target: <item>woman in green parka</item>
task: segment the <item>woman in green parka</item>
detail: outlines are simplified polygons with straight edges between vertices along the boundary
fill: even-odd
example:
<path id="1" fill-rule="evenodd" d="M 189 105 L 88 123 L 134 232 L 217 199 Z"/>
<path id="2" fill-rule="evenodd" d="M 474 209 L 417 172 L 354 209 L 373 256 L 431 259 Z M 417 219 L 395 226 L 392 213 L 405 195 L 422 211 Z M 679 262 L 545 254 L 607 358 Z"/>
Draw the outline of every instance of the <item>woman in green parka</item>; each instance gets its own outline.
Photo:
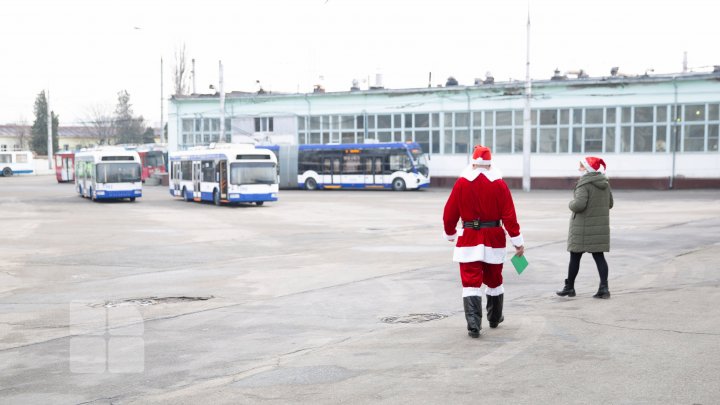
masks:
<path id="1" fill-rule="evenodd" d="M 580 260 L 583 253 L 587 252 L 591 253 L 597 266 L 600 278 L 600 283 L 598 291 L 593 297 L 606 299 L 611 297 L 608 286 L 608 266 L 603 253 L 610 251 L 609 211 L 613 206 L 613 198 L 608 179 L 604 174 L 606 165 L 602 159 L 595 157 L 588 157 L 581 160 L 579 169 L 582 174 L 574 189 L 574 197 L 568 207 L 572 211 L 568 237 L 568 250 L 570 254 L 570 260 L 567 277 L 564 287 L 561 291 L 557 291 L 557 295 L 574 297 L 576 293 L 574 287 L 574 283 L 579 271 Z"/>

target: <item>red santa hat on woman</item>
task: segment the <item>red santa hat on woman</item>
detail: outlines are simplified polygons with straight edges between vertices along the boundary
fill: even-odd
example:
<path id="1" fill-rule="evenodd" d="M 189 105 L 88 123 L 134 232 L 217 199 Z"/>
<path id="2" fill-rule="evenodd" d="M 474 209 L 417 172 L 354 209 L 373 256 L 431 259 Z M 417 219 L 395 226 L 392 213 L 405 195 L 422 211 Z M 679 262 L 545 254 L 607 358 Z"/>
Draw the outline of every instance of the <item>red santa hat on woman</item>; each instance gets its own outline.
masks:
<path id="1" fill-rule="evenodd" d="M 579 161 L 585 167 L 588 172 L 599 172 L 604 173 L 606 169 L 606 164 L 603 159 L 596 157 L 587 157 Z M 601 168 L 602 165 L 602 170 Z"/>
<path id="2" fill-rule="evenodd" d="M 487 147 L 479 145 L 475 145 L 472 157 L 472 163 L 476 165 L 489 165 L 492 163 L 491 156 L 491 150 Z"/>

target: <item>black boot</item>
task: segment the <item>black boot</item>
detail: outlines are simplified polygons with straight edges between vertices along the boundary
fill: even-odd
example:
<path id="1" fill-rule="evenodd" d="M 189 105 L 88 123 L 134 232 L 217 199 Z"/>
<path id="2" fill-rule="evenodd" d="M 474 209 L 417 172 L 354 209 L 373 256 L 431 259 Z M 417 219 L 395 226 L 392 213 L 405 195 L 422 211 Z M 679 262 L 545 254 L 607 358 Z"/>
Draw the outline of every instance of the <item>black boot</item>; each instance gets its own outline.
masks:
<path id="1" fill-rule="evenodd" d="M 486 296 L 487 302 L 486 308 L 487 310 L 487 315 L 490 327 L 495 328 L 504 321 L 504 317 L 502 312 L 503 308 L 504 294 L 501 294 L 497 296 Z"/>
<path id="2" fill-rule="evenodd" d="M 610 294 L 607 281 L 605 281 L 600 283 L 598 291 L 595 295 L 592 296 L 595 298 L 604 299 L 608 299 L 610 298 Z"/>
<path id="3" fill-rule="evenodd" d="M 467 323 L 468 335 L 473 338 L 477 338 L 480 337 L 482 313 L 482 298 L 479 296 L 469 296 L 463 298 L 464 309 Z"/>
<path id="4" fill-rule="evenodd" d="M 574 287 L 574 281 L 570 281 L 569 279 L 565 279 L 565 284 L 563 289 L 555 293 L 559 296 L 564 296 L 575 297 L 576 293 Z"/>

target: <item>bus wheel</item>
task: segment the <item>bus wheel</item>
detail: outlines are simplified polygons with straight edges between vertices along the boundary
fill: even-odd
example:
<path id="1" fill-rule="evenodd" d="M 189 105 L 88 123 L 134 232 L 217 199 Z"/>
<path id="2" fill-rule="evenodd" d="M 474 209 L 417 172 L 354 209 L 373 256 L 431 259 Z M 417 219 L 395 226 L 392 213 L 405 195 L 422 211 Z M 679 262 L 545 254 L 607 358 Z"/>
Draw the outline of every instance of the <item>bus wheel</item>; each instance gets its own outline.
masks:
<path id="1" fill-rule="evenodd" d="M 129 198 L 130 202 L 135 202 L 136 198 L 135 197 L 131 197 Z"/>
<path id="2" fill-rule="evenodd" d="M 309 178 L 307 178 L 305 182 L 305 186 L 306 190 L 317 190 L 317 183 L 315 179 L 311 177 Z"/>
<path id="3" fill-rule="evenodd" d="M 191 202 L 192 200 L 192 198 L 189 198 L 187 194 L 187 191 L 185 187 L 183 187 L 182 191 L 183 199 L 187 202 Z"/>
<path id="4" fill-rule="evenodd" d="M 213 201 L 216 206 L 220 206 L 221 205 L 219 193 L 217 189 L 216 188 L 213 192 Z"/>
<path id="5" fill-rule="evenodd" d="M 257 206 L 261 206 L 265 203 L 262 201 L 257 201 L 256 204 Z"/>
<path id="6" fill-rule="evenodd" d="M 2 171 L 2 175 L 5 177 L 9 177 L 13 175 L 13 172 L 11 168 L 9 167 L 5 167 Z"/>
<path id="7" fill-rule="evenodd" d="M 407 188 L 406 187 L 405 181 L 401 178 L 397 178 L 393 180 L 392 185 L 392 189 L 395 191 L 403 191 Z"/>

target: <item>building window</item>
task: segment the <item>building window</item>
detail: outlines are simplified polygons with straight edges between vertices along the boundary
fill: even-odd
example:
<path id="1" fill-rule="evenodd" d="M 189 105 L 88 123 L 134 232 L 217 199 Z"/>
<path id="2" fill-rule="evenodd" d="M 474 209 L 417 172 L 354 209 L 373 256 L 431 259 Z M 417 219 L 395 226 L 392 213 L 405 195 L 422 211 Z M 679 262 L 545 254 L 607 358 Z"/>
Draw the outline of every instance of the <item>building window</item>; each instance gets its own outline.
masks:
<path id="1" fill-rule="evenodd" d="M 4 151 L 3 152 L 7 151 L 7 146 L 6 144 L 2 144 L 1 146 L 0 144 L 0 151 Z"/>
<path id="2" fill-rule="evenodd" d="M 255 132 L 274 132 L 273 123 L 273 117 L 258 117 L 254 119 L 255 128 Z"/>
<path id="3" fill-rule="evenodd" d="M 20 151 L 21 149 L 21 145 L 17 144 L 14 144 L 13 148 L 15 152 L 16 151 Z"/>

